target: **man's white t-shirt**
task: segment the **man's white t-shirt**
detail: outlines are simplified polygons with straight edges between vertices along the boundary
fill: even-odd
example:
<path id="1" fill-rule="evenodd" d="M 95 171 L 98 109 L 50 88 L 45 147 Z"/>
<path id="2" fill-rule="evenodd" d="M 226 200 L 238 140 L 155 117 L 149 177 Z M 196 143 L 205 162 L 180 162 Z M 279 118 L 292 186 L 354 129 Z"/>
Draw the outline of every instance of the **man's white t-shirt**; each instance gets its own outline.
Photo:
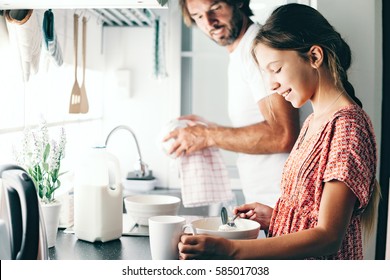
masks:
<path id="1" fill-rule="evenodd" d="M 228 78 L 228 106 L 229 116 L 233 127 L 239 127 L 246 126 L 264 121 L 264 117 L 261 113 L 258 105 L 258 101 L 270 94 L 266 89 L 258 67 L 255 63 L 251 53 L 252 43 L 260 27 L 258 24 L 252 24 L 247 30 L 236 49 L 229 55 Z M 280 183 L 283 166 L 289 154 L 283 153 L 264 155 L 254 155 L 239 153 L 237 163 L 242 187 L 246 202 L 259 202 L 274 207 L 276 202 L 280 195 Z"/>

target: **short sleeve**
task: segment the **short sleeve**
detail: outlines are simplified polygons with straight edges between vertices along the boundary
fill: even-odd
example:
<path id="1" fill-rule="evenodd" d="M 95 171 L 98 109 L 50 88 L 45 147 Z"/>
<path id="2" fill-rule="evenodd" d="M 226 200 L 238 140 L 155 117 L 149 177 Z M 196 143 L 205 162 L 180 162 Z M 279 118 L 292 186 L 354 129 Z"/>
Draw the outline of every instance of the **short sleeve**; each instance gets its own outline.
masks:
<path id="1" fill-rule="evenodd" d="M 330 124 L 332 126 L 329 138 L 329 153 L 324 174 L 324 182 L 336 179 L 345 183 L 353 192 L 356 196 L 359 202 L 357 210 L 360 213 L 367 205 L 371 196 L 375 180 L 376 166 L 376 145 L 371 122 L 363 114 L 352 114 L 354 115 L 340 116 L 336 117 Z"/>

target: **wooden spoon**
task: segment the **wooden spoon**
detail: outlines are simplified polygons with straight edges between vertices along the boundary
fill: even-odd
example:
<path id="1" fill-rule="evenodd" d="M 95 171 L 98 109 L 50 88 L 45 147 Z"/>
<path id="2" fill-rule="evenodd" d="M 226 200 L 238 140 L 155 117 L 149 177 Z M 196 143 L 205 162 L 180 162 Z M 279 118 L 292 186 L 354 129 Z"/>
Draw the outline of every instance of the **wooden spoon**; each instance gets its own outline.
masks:
<path id="1" fill-rule="evenodd" d="M 80 113 L 80 106 L 81 98 L 80 87 L 77 80 L 77 62 L 78 42 L 78 22 L 79 16 L 76 14 L 74 14 L 74 43 L 75 63 L 75 81 L 72 90 L 70 100 L 69 113 L 73 114 Z"/>
<path id="2" fill-rule="evenodd" d="M 80 112 L 81 113 L 87 113 L 89 110 L 89 106 L 88 99 L 86 94 L 85 81 L 86 58 L 86 26 L 87 20 L 84 16 L 82 20 L 83 24 L 82 44 L 82 50 L 83 60 L 82 58 L 83 66 L 83 79 L 80 91 L 81 95 Z"/>

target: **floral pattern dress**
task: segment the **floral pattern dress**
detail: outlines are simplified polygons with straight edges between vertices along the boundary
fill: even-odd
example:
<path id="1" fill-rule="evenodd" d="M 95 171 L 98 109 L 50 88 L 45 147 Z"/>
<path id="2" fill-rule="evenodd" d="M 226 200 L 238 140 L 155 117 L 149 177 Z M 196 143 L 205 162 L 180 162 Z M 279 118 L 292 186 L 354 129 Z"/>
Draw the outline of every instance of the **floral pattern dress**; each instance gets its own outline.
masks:
<path id="1" fill-rule="evenodd" d="M 377 156 L 376 143 L 372 124 L 367 114 L 358 105 L 349 105 L 336 112 L 328 122 L 324 124 L 318 132 L 306 139 L 304 136 L 313 115 L 309 116 L 303 125 L 298 139 L 285 164 L 281 186 L 283 192 L 274 209 L 269 230 L 269 236 L 274 237 L 315 227 L 317 225 L 320 205 L 324 183 L 335 179 L 344 182 L 356 196 L 357 200 L 353 214 L 339 251 L 335 255 L 323 256 L 318 259 L 363 259 L 361 223 L 360 218 L 371 197 L 375 182 Z"/>

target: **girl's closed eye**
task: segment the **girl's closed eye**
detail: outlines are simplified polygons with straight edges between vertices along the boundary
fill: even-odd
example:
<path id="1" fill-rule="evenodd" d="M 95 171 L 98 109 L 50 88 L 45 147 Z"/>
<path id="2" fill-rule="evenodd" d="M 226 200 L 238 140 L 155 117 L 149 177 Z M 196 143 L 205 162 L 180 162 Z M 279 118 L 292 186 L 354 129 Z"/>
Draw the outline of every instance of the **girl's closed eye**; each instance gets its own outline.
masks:
<path id="1" fill-rule="evenodd" d="M 276 73 L 280 73 L 282 68 L 281 66 L 280 68 L 279 68 L 275 71 L 273 72 Z"/>

